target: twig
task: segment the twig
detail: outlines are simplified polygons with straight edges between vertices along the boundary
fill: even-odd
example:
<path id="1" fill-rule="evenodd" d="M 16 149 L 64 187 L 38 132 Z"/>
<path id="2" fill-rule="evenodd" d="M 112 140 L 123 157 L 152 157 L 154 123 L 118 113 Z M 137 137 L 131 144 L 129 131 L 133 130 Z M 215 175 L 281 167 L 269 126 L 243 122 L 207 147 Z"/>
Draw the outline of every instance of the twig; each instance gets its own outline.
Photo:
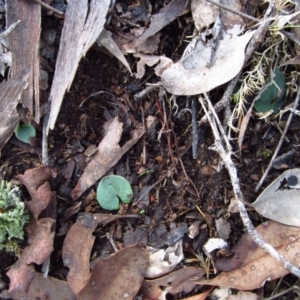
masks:
<path id="1" fill-rule="evenodd" d="M 43 165 L 48 166 L 49 166 L 49 160 L 48 147 L 48 143 L 47 126 L 48 122 L 50 113 L 51 101 L 49 98 L 48 101 L 46 105 L 46 112 L 44 116 L 43 122 L 42 135 L 42 159 Z"/>
<path id="2" fill-rule="evenodd" d="M 197 102 L 195 98 L 196 97 L 193 97 L 192 102 L 192 109 L 191 107 L 192 113 L 192 133 L 193 139 L 192 150 L 193 158 L 196 159 L 198 158 L 198 143 L 199 139 L 198 135 L 197 118 Z"/>
<path id="3" fill-rule="evenodd" d="M 203 108 L 210 124 L 214 135 L 215 141 L 214 147 L 209 147 L 217 152 L 218 152 L 221 157 L 222 158 L 230 176 L 234 194 L 236 199 L 242 221 L 248 232 L 256 243 L 280 263 L 284 266 L 283 267 L 296 276 L 300 277 L 300 271 L 297 267 L 292 264 L 283 256 L 279 253 L 269 244 L 260 236 L 256 229 L 253 225 L 247 213 L 244 203 L 244 197 L 240 187 L 239 179 L 237 175 L 237 171 L 236 167 L 231 158 L 232 151 L 227 150 L 226 152 L 219 132 L 222 127 L 217 115 L 208 97 L 206 95 L 206 101 L 209 109 L 207 109 L 202 98 L 199 96 L 199 101 Z M 227 136 L 222 134 L 223 142 L 224 140 L 228 145 L 229 143 Z"/>
<path id="4" fill-rule="evenodd" d="M 19 24 L 21 23 L 21 20 L 18 20 L 18 21 L 10 25 L 4 32 L 0 34 L 0 41 L 9 35 L 18 25 Z"/>
<path id="5" fill-rule="evenodd" d="M 116 246 L 111 234 L 108 232 L 107 231 L 106 236 L 110 242 L 113 248 L 116 253 L 119 251 L 117 247 Z"/>
<path id="6" fill-rule="evenodd" d="M 263 21 L 261 21 L 249 44 L 246 49 L 245 56 L 245 61 L 244 65 L 246 64 L 257 47 L 263 40 L 266 33 L 268 29 L 268 27 L 271 22 L 270 16 L 275 13 L 275 0 L 271 0 L 269 6 L 267 10 Z M 220 101 L 215 104 L 214 108 L 216 112 L 220 111 L 226 106 L 230 103 L 230 98 L 235 87 L 239 79 L 241 72 L 234 77 L 227 87 Z M 207 117 L 204 115 L 200 121 L 200 125 L 207 122 Z"/>
<path id="7" fill-rule="evenodd" d="M 208 2 L 215 5 L 220 7 L 235 14 L 248 19 L 255 22 L 260 22 L 260 20 L 254 17 L 250 16 L 246 14 L 232 9 L 227 6 L 224 5 L 220 3 L 216 2 L 212 0 L 205 0 Z"/>
<path id="8" fill-rule="evenodd" d="M 290 111 L 299 116 L 300 116 L 300 111 L 298 110 L 293 109 L 295 108 L 289 108 Z"/>
<path id="9" fill-rule="evenodd" d="M 278 31 L 290 39 L 294 42 L 299 46 L 300 46 L 300 42 L 299 38 L 295 36 L 296 35 L 290 32 L 288 32 L 284 30 L 282 30 Z"/>
<path id="10" fill-rule="evenodd" d="M 280 151 L 281 147 L 286 135 L 288 129 L 291 122 L 292 118 L 296 109 L 298 105 L 300 97 L 300 90 L 298 86 L 298 88 L 297 95 L 293 106 L 293 111 L 292 110 L 291 112 L 286 123 L 286 125 L 279 141 L 272 157 L 270 162 L 261 179 L 257 185 L 255 189 L 255 191 L 258 191 L 259 187 L 260 188 L 269 172 L 273 164 L 273 162 L 277 156 L 279 151 Z"/>
<path id="11" fill-rule="evenodd" d="M 155 89 L 159 87 L 158 86 L 152 85 L 145 88 L 145 89 L 138 93 L 133 96 L 135 97 L 133 97 L 136 102 L 139 102 L 141 100 L 147 95 L 151 92 L 155 90 Z"/>
<path id="12" fill-rule="evenodd" d="M 65 14 L 59 10 L 56 9 L 40 0 L 34 0 L 37 2 L 43 6 L 43 7 L 47 8 L 47 9 L 52 11 L 57 14 L 61 16 Z"/>

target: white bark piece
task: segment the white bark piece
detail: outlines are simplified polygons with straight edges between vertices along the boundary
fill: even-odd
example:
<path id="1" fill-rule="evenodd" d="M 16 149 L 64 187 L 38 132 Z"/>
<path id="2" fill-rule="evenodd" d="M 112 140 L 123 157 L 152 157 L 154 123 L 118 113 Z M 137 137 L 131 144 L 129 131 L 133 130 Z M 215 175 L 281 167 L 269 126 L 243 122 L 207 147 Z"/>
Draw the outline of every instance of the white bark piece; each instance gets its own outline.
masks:
<path id="1" fill-rule="evenodd" d="M 65 21 L 62 33 L 53 82 L 50 94 L 51 103 L 51 107 L 49 119 L 47 126 L 47 133 L 50 129 L 54 129 L 55 124 L 63 99 L 65 92 L 70 89 L 72 83 L 80 61 L 82 57 L 86 54 L 90 47 L 93 45 L 103 29 L 106 20 L 106 16 L 110 5 L 111 0 L 101 0 L 103 1 L 93 0 L 89 1 L 85 0 L 73 0 L 68 3 L 65 17 Z"/>

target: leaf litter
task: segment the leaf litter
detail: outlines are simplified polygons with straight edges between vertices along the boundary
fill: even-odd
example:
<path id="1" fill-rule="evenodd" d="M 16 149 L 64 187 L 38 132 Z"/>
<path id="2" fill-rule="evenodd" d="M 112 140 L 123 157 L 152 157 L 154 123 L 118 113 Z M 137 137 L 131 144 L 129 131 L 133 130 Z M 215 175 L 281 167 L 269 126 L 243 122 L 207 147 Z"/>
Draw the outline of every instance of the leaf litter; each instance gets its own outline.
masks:
<path id="1" fill-rule="evenodd" d="M 266 281 L 273 280 L 289 273 L 267 253 L 255 243 L 249 234 L 245 234 L 237 244 L 233 246 L 231 250 L 234 254 L 230 257 L 221 258 L 216 260 L 215 267 L 223 272 L 213 279 L 207 280 L 195 281 L 199 284 L 205 284 L 228 287 L 235 288 L 239 290 L 252 290 L 262 287 Z M 287 257 L 291 261 L 298 265 L 300 261 L 299 256 L 299 235 L 300 229 L 297 227 L 288 226 L 272 221 L 268 221 L 258 226 L 257 229 L 265 240 L 269 240 L 276 249 L 283 255 Z"/>
<path id="2" fill-rule="evenodd" d="M 131 246 L 121 250 L 114 254 L 109 258 L 98 261 L 92 269 L 91 276 L 86 286 L 82 289 L 78 295 L 78 299 L 82 299 L 86 300 L 93 299 L 118 299 L 127 298 L 132 299 L 138 291 L 140 287 L 146 270 L 148 265 L 148 253 L 144 250 L 137 246 Z"/>
<path id="3" fill-rule="evenodd" d="M 206 41 L 194 39 L 187 48 L 180 60 L 174 64 L 169 58 L 161 55 L 153 55 L 154 59 L 151 63 L 145 53 L 152 53 L 158 49 L 158 42 L 161 36 L 159 31 L 175 18 L 188 12 L 185 1 L 173 0 L 154 15 L 148 28 L 135 29 L 136 36 L 124 47 L 125 43 L 119 44 L 120 50 L 115 47 L 109 49 L 129 69 L 130 65 L 123 55 L 124 50 L 138 52 L 134 55 L 141 58 L 137 78 L 143 76 L 144 65 L 153 66 L 159 62 L 163 65 L 157 65 L 156 76 L 162 76 L 162 84 L 170 92 L 176 95 L 192 95 L 210 91 L 227 82 L 237 75 L 243 67 L 249 46 L 257 31 L 241 33 L 246 22 L 241 18 L 219 9 L 203 1 L 192 1 L 192 13 L 197 29 L 204 32 Z M 138 292 L 147 271 L 147 265 L 151 262 L 146 251 L 139 246 L 127 246 L 109 258 L 98 260 L 90 272 L 90 257 L 95 237 L 92 235 L 101 220 L 103 225 L 113 220 L 128 217 L 126 204 L 119 210 L 125 209 L 124 215 L 114 216 L 95 214 L 81 214 L 70 228 L 65 239 L 63 250 L 63 260 L 69 269 L 67 277 L 73 292 L 83 299 L 113 299 L 111 292 L 118 291 L 118 297 L 133 298 Z M 204 273 L 201 269 L 184 268 L 166 275 L 166 281 L 162 278 L 150 280 L 147 284 L 155 288 L 156 294 L 148 297 L 165 297 L 168 291 L 175 294 L 182 292 L 187 293 L 195 288 L 196 284 L 208 284 L 231 287 L 241 290 L 254 289 L 263 285 L 267 280 L 277 278 L 288 273 L 285 269 L 255 244 L 249 235 L 245 235 L 238 244 L 232 247 L 230 257 L 217 258 L 216 263 L 217 270 L 224 270 L 221 260 L 225 260 L 225 271 L 213 279 L 189 281 L 189 270 L 202 277 Z M 40 264 L 45 263 L 53 250 L 56 202 L 48 181 L 55 172 L 50 168 L 42 167 L 40 172 L 35 169 L 33 179 L 28 180 L 19 175 L 19 179 L 27 188 L 32 200 L 26 203 L 34 218 L 28 228 L 28 245 L 20 258 L 7 274 L 11 277 L 10 291 L 28 291 L 31 282 L 40 275 L 33 269 L 33 263 Z M 105 2 L 105 7 L 101 8 L 92 0 L 89 9 L 86 1 L 74 1 L 67 5 L 67 13 L 62 39 L 60 51 L 50 95 L 52 99 L 48 128 L 53 129 L 65 92 L 70 88 L 80 60 L 96 40 L 104 27 L 109 3 Z M 92 186 L 113 167 L 118 168 L 118 161 L 139 141 L 145 143 L 145 129 L 142 124 L 137 123 L 123 103 L 122 114 L 127 116 L 127 124 L 132 121 L 137 130 L 130 140 L 121 140 L 121 135 L 124 129 L 120 118 L 114 116 L 108 124 L 107 130 L 95 153 L 91 155 L 90 160 L 72 192 L 73 199 L 77 200 Z M 269 221 L 268 226 L 262 224 L 257 228 L 261 235 L 291 261 L 297 264 L 298 244 L 298 228 Z M 297 173 L 284 174 L 274 181 L 252 206 L 265 217 L 271 218 L 266 208 L 274 204 L 270 198 L 284 191 L 284 198 L 295 198 L 292 193 L 297 190 L 298 174 L 296 170 L 289 170 Z M 160 246 L 178 247 L 188 230 L 188 225 L 174 227 L 170 222 L 170 231 L 160 223 L 158 230 L 152 230 L 152 244 L 155 237 L 161 237 Z M 291 221 L 287 218 L 294 208 L 293 199 L 285 211 L 285 218 L 281 217 L 276 203 L 272 211 L 274 220 L 287 224 L 298 226 L 297 219 Z M 166 255 L 166 249 L 157 249 L 168 262 L 173 261 L 175 264 L 164 272 L 172 271 L 183 260 L 183 248 Z M 151 210 L 152 198 L 149 188 L 143 190 L 146 208 Z M 206 227 L 200 221 L 195 221 L 197 229 L 193 238 L 202 245 L 197 232 Z M 131 281 L 124 287 L 124 279 L 136 275 L 136 284 L 128 291 Z M 219 227 L 219 235 L 226 239 L 230 234 L 230 227 L 227 222 L 226 231 L 222 232 Z M 69 35 L 73 27 L 79 29 L 75 35 L 77 40 L 70 40 Z M 204 21 L 199 11 L 206 9 L 210 18 Z M 244 136 L 250 121 L 250 113 L 242 131 Z M 294 15 L 284 19 L 279 17 L 281 24 L 291 21 Z M 161 117 L 165 114 L 165 105 L 161 97 Z M 240 150 L 243 150 L 244 137 L 239 139 Z M 185 278 L 179 284 L 169 278 Z M 85 204 L 75 206 L 76 210 L 89 207 Z M 96 22 L 93 16 L 93 12 L 98 12 L 100 17 Z M 222 14 L 223 24 L 218 28 L 220 19 L 217 14 Z M 156 206 L 157 211 L 164 213 L 166 208 Z M 68 57 L 70 45 L 76 50 Z M 19 86 L 18 95 L 25 88 L 24 84 Z M 210 227 L 212 223 L 205 215 L 206 224 Z M 67 177 L 71 181 L 75 166 Z M 188 299 L 201 298 L 205 295 L 199 294 Z M 172 178 L 174 186 L 178 187 L 180 183 Z M 113 44 L 110 33 L 105 38 Z M 198 72 L 196 76 L 190 75 L 194 68 Z M 204 80 L 204 75 L 214 80 L 210 82 Z M 135 265 L 135 257 L 139 257 L 140 264 Z M 173 106 L 177 105 L 176 98 L 172 98 Z M 82 17 L 73 18 L 78 13 L 83 13 Z M 14 99 L 12 112 L 18 103 Z M 125 96 L 121 101 L 129 105 Z M 165 291 L 156 285 L 168 287 Z M 117 223 L 113 229 L 121 228 Z M 158 272 L 154 277 L 164 274 Z M 155 42 L 150 46 L 152 37 Z M 236 2 L 227 5 L 236 6 Z M 223 30 L 222 39 L 219 33 Z M 204 250 L 201 245 L 198 250 Z M 37 254 L 37 249 L 43 250 Z M 145 104 L 150 106 L 147 99 Z M 164 264 L 158 263 L 159 268 Z M 158 119 L 162 123 L 167 121 Z M 173 260 L 172 255 L 178 258 Z M 174 70 L 179 73 L 174 75 Z M 200 59 L 202 64 L 198 66 Z"/>

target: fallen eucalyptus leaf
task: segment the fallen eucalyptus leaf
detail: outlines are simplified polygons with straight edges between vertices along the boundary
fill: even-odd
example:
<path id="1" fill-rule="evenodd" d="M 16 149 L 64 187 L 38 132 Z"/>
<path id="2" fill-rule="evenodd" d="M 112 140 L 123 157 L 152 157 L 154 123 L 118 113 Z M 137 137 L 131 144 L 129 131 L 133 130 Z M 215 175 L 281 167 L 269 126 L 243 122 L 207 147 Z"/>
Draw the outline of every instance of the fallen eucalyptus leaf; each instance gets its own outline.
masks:
<path id="1" fill-rule="evenodd" d="M 235 38 L 220 40 L 219 44 L 216 51 L 214 64 L 210 67 L 206 67 L 210 61 L 212 52 L 213 51 L 211 47 L 207 47 L 199 41 L 196 47 L 196 50 L 179 61 L 162 73 L 162 83 L 168 92 L 177 95 L 194 95 L 207 92 L 227 82 L 239 73 L 244 64 L 245 52 L 245 48 L 255 32 L 253 31 Z"/>
<path id="2" fill-rule="evenodd" d="M 161 296 L 167 288 L 167 292 L 174 295 L 181 292 L 188 293 L 194 289 L 195 285 L 194 281 L 201 278 L 205 274 L 204 270 L 199 268 L 193 267 L 187 267 L 175 271 L 170 273 L 169 274 L 159 278 L 151 280 L 145 279 L 142 284 L 139 294 L 143 294 L 143 299 L 162 299 Z"/>
<path id="3" fill-rule="evenodd" d="M 298 168 L 296 169 L 291 169 L 285 172 L 276 179 L 264 190 L 253 204 L 252 204 L 256 211 L 265 217 L 287 225 L 300 227 L 300 220 L 299 216 L 300 206 L 299 196 L 300 184 L 300 169 Z"/>
<path id="4" fill-rule="evenodd" d="M 82 289 L 78 295 L 78 300 L 82 299 L 87 300 L 108 299 L 112 300 L 117 299 L 133 299 L 140 287 L 148 264 L 148 252 L 136 245 L 135 246 L 127 247 L 121 250 L 107 259 L 99 260 L 94 267 L 87 285 Z"/>
<path id="5" fill-rule="evenodd" d="M 210 280 L 204 280 L 195 282 L 202 285 L 207 285 L 230 287 L 239 290 L 251 290 L 261 288 L 266 282 L 286 275 L 289 272 L 278 262 L 265 251 L 257 245 L 249 234 L 245 234 L 236 244 L 231 250 L 234 255 L 229 257 L 222 257 L 217 259 L 215 263 L 216 269 L 224 271 L 216 277 Z M 255 227 L 264 240 L 268 240 L 275 249 L 289 261 L 292 261 L 295 265 L 299 265 L 300 260 L 299 255 L 299 246 L 300 248 L 299 237 L 300 230 L 298 227 L 288 226 L 273 221 L 269 221 Z"/>

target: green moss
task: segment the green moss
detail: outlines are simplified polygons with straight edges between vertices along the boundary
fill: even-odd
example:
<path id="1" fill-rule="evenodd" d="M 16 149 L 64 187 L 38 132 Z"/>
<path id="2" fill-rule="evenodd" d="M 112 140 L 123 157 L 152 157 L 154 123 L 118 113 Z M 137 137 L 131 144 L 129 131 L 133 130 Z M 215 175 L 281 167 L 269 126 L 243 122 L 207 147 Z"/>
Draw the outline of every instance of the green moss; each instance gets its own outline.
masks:
<path id="1" fill-rule="evenodd" d="M 11 188 L 11 183 L 7 183 L 4 181 L 2 181 L 0 187 L 0 250 L 10 251 L 17 252 L 16 249 L 15 239 L 24 240 L 24 226 L 29 222 L 30 218 L 29 214 L 26 209 L 24 202 L 20 198 L 20 192 L 18 188 Z"/>

